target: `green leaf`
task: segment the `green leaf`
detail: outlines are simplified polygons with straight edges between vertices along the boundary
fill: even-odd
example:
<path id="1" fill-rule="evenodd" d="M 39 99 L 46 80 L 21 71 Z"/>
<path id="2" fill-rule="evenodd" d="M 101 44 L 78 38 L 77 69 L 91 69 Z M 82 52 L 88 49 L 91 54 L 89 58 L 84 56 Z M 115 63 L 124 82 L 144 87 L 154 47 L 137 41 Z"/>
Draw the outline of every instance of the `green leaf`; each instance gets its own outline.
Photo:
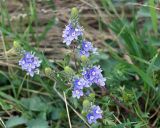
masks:
<path id="1" fill-rule="evenodd" d="M 7 93 L 1 92 L 0 93 L 0 97 L 2 97 L 8 100 L 9 101 L 11 101 L 17 104 L 18 106 L 19 104 L 19 108 L 21 104 L 18 100 L 14 99 L 12 96 L 5 94 Z"/>
<path id="2" fill-rule="evenodd" d="M 36 97 L 28 98 L 22 98 L 21 101 L 24 107 L 29 110 L 34 111 L 46 111 L 48 108 L 46 104 L 46 103 L 43 102 L 40 98 L 35 96 Z"/>
<path id="3" fill-rule="evenodd" d="M 103 118 L 103 123 L 106 124 L 108 124 L 110 126 L 115 126 L 116 124 L 115 125 L 114 120 L 109 117 L 104 119 Z"/>
<path id="4" fill-rule="evenodd" d="M 19 125 L 26 124 L 27 123 L 27 119 L 26 119 L 22 117 L 14 116 L 16 117 L 12 117 L 8 119 L 10 120 L 6 121 L 6 127 L 8 128 L 12 128 Z"/>
<path id="5" fill-rule="evenodd" d="M 137 19 L 140 18 L 145 18 L 143 17 L 147 18 L 150 18 L 151 16 L 151 15 L 150 11 L 148 7 L 144 7 L 142 6 L 137 13 L 136 17 Z M 157 13 L 157 18 L 160 18 L 160 15 L 158 14 Z"/>
<path id="6" fill-rule="evenodd" d="M 64 59 L 64 63 L 65 65 L 63 66 L 68 66 L 70 61 L 70 55 L 68 54 L 66 55 L 65 55 Z"/>
<path id="7" fill-rule="evenodd" d="M 40 118 L 36 118 L 38 119 L 33 119 L 27 123 L 27 128 L 49 128 L 48 123 L 47 121 Z"/>
<path id="8" fill-rule="evenodd" d="M 151 17 L 152 21 L 153 28 L 155 32 L 156 33 L 157 33 L 158 27 L 157 15 L 155 7 L 156 7 L 154 1 L 156 0 L 149 0 L 149 4 Z"/>
<path id="9" fill-rule="evenodd" d="M 148 85 L 154 89 L 156 88 L 154 88 L 153 79 L 152 81 L 151 77 L 147 76 L 149 75 L 147 74 L 142 70 L 136 66 L 134 65 L 130 65 L 133 70 L 138 73 L 145 83 L 147 83 L 147 85 Z"/>
<path id="10" fill-rule="evenodd" d="M 66 114 L 64 110 L 62 109 L 56 108 L 54 107 L 51 115 L 51 119 L 56 120 L 61 119 L 63 117 L 64 119 L 64 114 Z"/>
<path id="11" fill-rule="evenodd" d="M 1 99 L 0 100 L 0 106 L 1 106 L 3 110 L 8 110 L 13 108 L 13 105 L 11 104 L 6 103 L 5 100 Z"/>
<path id="12" fill-rule="evenodd" d="M 127 123 L 125 123 L 119 124 L 113 127 L 114 128 L 123 128 L 131 125 L 131 122 Z"/>
<path id="13" fill-rule="evenodd" d="M 147 74 L 150 76 L 152 76 L 152 74 L 154 70 L 154 65 L 157 59 L 158 55 L 157 53 L 152 59 L 150 64 L 147 69 Z"/>

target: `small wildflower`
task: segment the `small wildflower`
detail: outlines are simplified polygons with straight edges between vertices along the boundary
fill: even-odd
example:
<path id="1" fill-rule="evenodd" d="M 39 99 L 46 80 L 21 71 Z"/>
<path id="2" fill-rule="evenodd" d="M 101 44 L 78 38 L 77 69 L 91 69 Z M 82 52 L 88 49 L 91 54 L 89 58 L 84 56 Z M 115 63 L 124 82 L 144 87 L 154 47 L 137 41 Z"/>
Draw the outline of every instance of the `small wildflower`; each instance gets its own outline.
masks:
<path id="1" fill-rule="evenodd" d="M 95 117 L 94 117 L 93 113 L 89 113 L 88 115 L 87 113 L 87 119 L 89 124 L 96 123 L 97 122 Z"/>
<path id="2" fill-rule="evenodd" d="M 39 73 L 39 69 L 38 68 L 40 67 L 41 61 L 38 57 L 34 56 L 35 55 L 29 52 L 26 52 L 23 57 L 19 62 L 19 66 L 20 65 L 23 71 L 24 70 L 28 73 L 26 74 L 31 76 L 32 78 L 36 72 L 37 75 Z"/>
<path id="3" fill-rule="evenodd" d="M 75 28 L 72 24 L 73 23 L 69 23 L 66 27 L 64 31 L 63 30 L 63 35 L 62 36 L 64 40 L 63 41 L 64 44 L 65 42 L 68 47 L 75 38 L 77 41 L 78 37 L 79 36 L 83 35 L 83 31 L 82 27 L 77 24 Z"/>
<path id="4" fill-rule="evenodd" d="M 73 7 L 71 11 L 71 19 L 77 19 L 78 17 L 78 9 L 75 7 Z"/>
<path id="5" fill-rule="evenodd" d="M 74 70 L 70 67 L 69 66 L 65 66 L 64 68 L 64 72 L 69 75 L 73 75 L 74 74 Z"/>
<path id="6" fill-rule="evenodd" d="M 76 78 L 74 81 L 74 88 L 81 89 L 83 89 L 85 87 L 90 87 L 89 82 L 87 81 L 83 78 Z"/>
<path id="7" fill-rule="evenodd" d="M 88 41 L 83 41 L 82 44 L 82 48 L 86 51 L 92 51 L 93 47 L 92 43 Z"/>
<path id="8" fill-rule="evenodd" d="M 82 89 L 74 88 L 72 92 L 72 97 L 77 98 L 79 99 L 82 95 L 83 97 L 83 90 Z"/>
<path id="9" fill-rule="evenodd" d="M 101 70 L 100 66 L 95 66 L 91 68 L 83 71 L 82 73 L 83 77 L 91 83 L 93 84 L 94 83 L 101 86 L 105 86 L 105 82 L 106 80 L 103 76 L 101 72 L 103 71 Z"/>
<path id="10" fill-rule="evenodd" d="M 46 76 L 52 76 L 53 72 L 51 68 L 50 67 L 46 67 L 45 70 L 46 71 L 44 71 Z"/>
<path id="11" fill-rule="evenodd" d="M 86 63 L 88 60 L 88 58 L 86 56 L 82 55 L 81 58 L 82 63 Z"/>
<path id="12" fill-rule="evenodd" d="M 87 41 L 83 41 L 82 44 L 82 46 L 80 50 L 80 54 L 81 56 L 84 55 L 87 57 L 89 57 L 90 53 L 90 52 L 95 53 L 96 53 L 97 48 L 94 48 L 91 42 Z"/>
<path id="13" fill-rule="evenodd" d="M 91 108 L 90 112 L 87 114 L 87 119 L 89 123 L 90 124 L 98 122 L 97 121 L 97 119 L 101 119 L 102 117 L 102 111 L 99 106 L 93 105 Z"/>
<path id="14" fill-rule="evenodd" d="M 80 51 L 80 56 L 84 56 L 89 57 L 90 53 L 89 52 L 82 49 Z"/>

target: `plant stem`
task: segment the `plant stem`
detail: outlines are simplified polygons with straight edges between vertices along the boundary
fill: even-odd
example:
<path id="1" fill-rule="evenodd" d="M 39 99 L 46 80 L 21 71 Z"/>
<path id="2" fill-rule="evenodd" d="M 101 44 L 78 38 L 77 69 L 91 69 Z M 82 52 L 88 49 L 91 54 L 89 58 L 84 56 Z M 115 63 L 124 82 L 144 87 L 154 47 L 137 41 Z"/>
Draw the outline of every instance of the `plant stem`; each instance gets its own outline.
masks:
<path id="1" fill-rule="evenodd" d="M 76 45 L 74 45 L 73 48 L 74 59 L 76 71 L 78 74 L 78 68 L 76 56 L 75 49 L 76 49 Z"/>

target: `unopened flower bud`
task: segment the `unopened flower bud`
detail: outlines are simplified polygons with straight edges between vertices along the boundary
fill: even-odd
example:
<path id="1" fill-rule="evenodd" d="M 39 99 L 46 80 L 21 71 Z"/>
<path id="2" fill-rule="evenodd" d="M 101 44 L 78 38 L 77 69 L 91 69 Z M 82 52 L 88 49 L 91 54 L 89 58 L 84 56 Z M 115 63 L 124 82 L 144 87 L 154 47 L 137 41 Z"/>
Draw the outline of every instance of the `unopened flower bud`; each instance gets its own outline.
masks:
<path id="1" fill-rule="evenodd" d="M 90 107 L 90 101 L 87 99 L 86 98 L 83 102 L 83 111 L 87 111 Z"/>
<path id="2" fill-rule="evenodd" d="M 95 94 L 94 93 L 90 93 L 89 96 L 89 97 L 92 102 L 95 98 Z"/>
<path id="3" fill-rule="evenodd" d="M 73 69 L 68 66 L 67 65 L 64 69 L 64 72 L 68 74 L 73 74 L 74 73 Z"/>
<path id="4" fill-rule="evenodd" d="M 81 61 L 85 63 L 86 62 L 88 61 L 88 58 L 84 55 L 81 56 Z"/>
<path id="5" fill-rule="evenodd" d="M 18 48 L 22 48 L 21 47 L 20 43 L 16 40 L 13 42 L 13 46 L 16 50 Z"/>
<path id="6" fill-rule="evenodd" d="M 50 67 L 46 67 L 48 68 L 45 68 L 45 75 L 47 76 L 51 76 L 52 74 L 52 69 Z"/>
<path id="7" fill-rule="evenodd" d="M 19 41 L 15 40 L 13 43 L 13 48 L 15 52 L 19 55 L 21 55 L 25 54 L 25 51 L 21 46 Z"/>
<path id="8" fill-rule="evenodd" d="M 19 48 L 20 50 L 21 48 L 21 47 L 19 43 L 17 43 L 19 42 L 15 40 L 13 43 L 13 47 L 6 52 L 7 56 L 16 55 Z"/>
<path id="9" fill-rule="evenodd" d="M 78 9 L 75 7 L 73 7 L 71 11 L 71 19 L 77 19 L 78 17 Z"/>

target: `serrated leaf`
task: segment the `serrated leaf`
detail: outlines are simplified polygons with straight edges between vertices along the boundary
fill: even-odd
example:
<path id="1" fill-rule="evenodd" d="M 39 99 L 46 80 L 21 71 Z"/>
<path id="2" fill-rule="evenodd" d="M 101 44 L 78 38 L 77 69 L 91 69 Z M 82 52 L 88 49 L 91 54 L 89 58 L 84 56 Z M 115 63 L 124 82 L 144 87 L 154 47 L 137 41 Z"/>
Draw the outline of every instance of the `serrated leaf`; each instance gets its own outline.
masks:
<path id="1" fill-rule="evenodd" d="M 8 128 L 12 128 L 19 125 L 26 124 L 27 123 L 27 119 L 26 119 L 22 117 L 14 116 L 16 117 L 12 117 L 8 119 L 10 120 L 6 121 L 6 127 Z"/>
<path id="2" fill-rule="evenodd" d="M 27 124 L 27 128 L 49 128 L 48 123 L 46 120 L 39 118 L 35 119 L 34 119 L 28 122 Z"/>
<path id="3" fill-rule="evenodd" d="M 51 117 L 53 120 L 57 120 L 61 118 L 62 116 L 62 110 L 58 108 L 53 108 L 52 115 L 51 113 Z"/>
<path id="4" fill-rule="evenodd" d="M 48 107 L 46 106 L 46 102 L 45 104 L 39 97 L 33 97 L 31 98 L 22 98 L 21 101 L 23 105 L 26 109 L 28 109 L 32 111 L 46 111 Z"/>

